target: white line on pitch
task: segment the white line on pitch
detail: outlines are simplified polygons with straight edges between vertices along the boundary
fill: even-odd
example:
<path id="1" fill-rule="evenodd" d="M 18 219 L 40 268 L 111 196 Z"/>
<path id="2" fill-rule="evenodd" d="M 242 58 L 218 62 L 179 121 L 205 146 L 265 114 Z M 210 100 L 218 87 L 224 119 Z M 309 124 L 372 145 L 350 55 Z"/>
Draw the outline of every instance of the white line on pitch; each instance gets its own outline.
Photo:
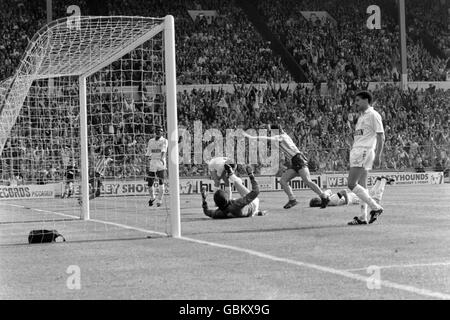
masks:
<path id="1" fill-rule="evenodd" d="M 66 217 L 68 217 L 76 219 L 81 219 L 79 218 L 81 217 L 68 214 L 46 210 L 34 208 L 24 206 L 20 205 L 10 204 L 7 203 L 6 205 L 7 205 L 20 208 L 33 210 L 34 211 L 46 213 L 55 214 Z"/>
<path id="2" fill-rule="evenodd" d="M 266 259 L 274 261 L 281 262 L 324 272 L 368 283 L 371 279 L 367 277 L 352 273 L 347 271 L 335 269 L 333 268 L 310 263 L 303 262 L 286 258 L 282 258 L 256 251 L 248 249 L 227 245 L 196 239 L 186 237 L 182 237 L 179 239 L 183 240 L 206 245 L 240 252 Z M 442 299 L 450 299 L 450 295 L 445 293 L 437 292 L 426 289 L 418 288 L 412 286 L 400 284 L 390 281 L 380 280 L 380 285 L 386 287 L 409 292 L 419 295 Z"/>
<path id="3" fill-rule="evenodd" d="M 73 218 L 79 220 L 79 221 L 92 222 L 105 224 L 132 230 L 139 231 L 145 233 L 150 233 L 165 236 L 168 234 L 164 233 L 151 230 L 134 227 L 123 224 L 106 221 L 95 219 L 81 220 L 79 216 L 76 216 L 62 213 L 53 211 L 39 209 L 26 207 L 25 206 L 10 204 L 6 204 L 8 205 L 21 208 L 27 208 L 35 211 L 54 214 L 67 217 Z"/>
<path id="4" fill-rule="evenodd" d="M 376 265 L 376 267 L 381 269 L 400 268 L 405 268 L 424 267 L 443 266 L 449 266 L 450 262 L 436 262 L 434 263 L 426 263 L 412 264 L 408 264 L 390 265 L 380 266 Z M 348 272 L 357 271 L 367 271 L 367 266 L 366 268 L 361 268 L 349 269 L 343 270 Z"/>
<path id="5" fill-rule="evenodd" d="M 187 237 L 180 237 L 175 239 L 221 248 L 244 253 L 254 256 L 278 262 L 280 262 L 316 270 L 332 274 L 337 275 L 367 283 L 371 280 L 370 278 L 357 274 L 352 273 L 348 271 L 335 269 L 333 268 L 305 262 L 284 258 L 278 257 L 264 253 L 249 249 L 242 248 L 234 246 L 221 244 Z M 386 287 L 409 292 L 419 295 L 441 299 L 446 299 L 450 300 L 450 295 L 448 294 L 415 287 L 396 283 L 391 281 L 380 280 L 380 285 Z M 154 231 L 106 221 L 94 219 L 85 220 L 120 227 L 127 229 L 139 231 L 144 233 L 157 234 L 167 236 L 163 233 Z M 68 216 L 65 214 L 56 212 L 46 211 L 46 212 Z"/>

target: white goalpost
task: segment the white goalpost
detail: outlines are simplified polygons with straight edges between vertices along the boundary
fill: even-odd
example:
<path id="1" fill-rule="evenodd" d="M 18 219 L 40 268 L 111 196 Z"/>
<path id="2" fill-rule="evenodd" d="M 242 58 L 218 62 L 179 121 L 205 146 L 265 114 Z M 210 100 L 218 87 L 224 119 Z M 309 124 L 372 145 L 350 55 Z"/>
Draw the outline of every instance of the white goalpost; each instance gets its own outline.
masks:
<path id="1" fill-rule="evenodd" d="M 121 225 L 160 231 L 173 237 L 181 237 L 180 217 L 176 75 L 174 17 L 157 18 L 114 16 L 110 17 L 73 17 L 56 20 L 39 31 L 30 43 L 15 76 L 0 83 L 0 224 L 35 221 L 46 227 L 52 223 L 58 227 L 61 216 L 84 220 L 106 221 L 105 225 Z M 148 180 L 145 151 L 155 127 L 162 127 L 168 142 L 167 158 L 168 187 L 159 187 L 161 197 L 171 197 L 159 208 L 149 208 L 147 204 L 149 188 L 158 189 L 158 180 L 154 187 Z M 108 160 L 103 169 L 98 170 L 96 163 L 100 158 Z"/>

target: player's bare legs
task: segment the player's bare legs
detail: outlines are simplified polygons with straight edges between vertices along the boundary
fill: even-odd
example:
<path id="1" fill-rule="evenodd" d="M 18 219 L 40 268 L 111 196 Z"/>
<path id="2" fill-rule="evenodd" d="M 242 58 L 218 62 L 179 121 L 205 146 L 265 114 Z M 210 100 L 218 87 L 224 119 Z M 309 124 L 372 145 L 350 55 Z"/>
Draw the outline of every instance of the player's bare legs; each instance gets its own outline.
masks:
<path id="1" fill-rule="evenodd" d="M 251 191 L 247 188 L 246 188 L 242 182 L 242 179 L 236 176 L 232 170 L 229 169 L 225 170 L 233 173 L 229 178 L 227 174 L 227 180 L 230 178 L 233 182 L 236 189 L 240 195 L 242 197 L 246 196 Z M 252 207 L 251 211 L 253 212 L 252 216 L 256 215 L 261 216 L 266 215 L 267 211 L 261 211 L 259 208 L 260 201 L 259 198 L 256 198 L 248 205 Z M 247 166 L 246 171 L 249 177 L 251 176 L 254 178 L 253 172 L 253 168 L 251 166 Z"/>
<path id="2" fill-rule="evenodd" d="M 154 183 L 154 177 L 150 176 L 153 174 L 154 175 L 156 174 L 154 173 L 149 172 L 148 174 L 147 183 L 148 181 L 149 192 L 150 200 L 149 198 L 148 204 L 150 207 L 154 205 L 153 204 L 155 200 Z"/>
<path id="3" fill-rule="evenodd" d="M 368 220 L 367 217 L 368 214 L 367 209 L 368 208 L 367 203 L 363 202 L 362 201 L 360 205 L 361 211 L 361 216 L 359 217 L 360 221 L 363 221 L 367 223 Z M 364 170 L 358 182 L 363 188 L 367 189 L 367 181 L 368 171 L 366 170 Z"/>
<path id="4" fill-rule="evenodd" d="M 308 167 L 305 167 L 300 170 L 299 169 L 298 175 L 301 177 L 305 184 L 307 184 L 309 188 L 317 194 L 324 201 L 328 201 L 325 203 L 327 204 L 329 200 L 326 199 L 329 198 L 328 197 L 318 185 L 311 180 L 310 173 Z M 325 208 L 326 205 L 324 207 L 322 204 L 321 208 Z"/>
<path id="5" fill-rule="evenodd" d="M 283 174 L 280 180 L 280 183 L 283 189 L 287 195 L 289 200 L 287 204 L 283 207 L 286 209 L 289 209 L 297 204 L 297 202 L 293 193 L 292 189 L 289 184 L 289 181 L 298 176 L 298 173 L 293 169 L 287 169 Z"/>
<path id="6" fill-rule="evenodd" d="M 379 206 L 376 202 L 369 194 L 368 190 L 359 184 L 360 179 L 365 177 L 367 180 L 367 170 L 362 167 L 351 167 L 350 170 L 348 180 L 348 188 L 355 193 L 362 202 L 366 203 L 373 211 L 378 211 L 383 209 Z M 349 225 L 360 224 L 366 224 L 367 222 L 360 220 L 359 217 L 355 217 L 353 221 L 349 223 Z"/>

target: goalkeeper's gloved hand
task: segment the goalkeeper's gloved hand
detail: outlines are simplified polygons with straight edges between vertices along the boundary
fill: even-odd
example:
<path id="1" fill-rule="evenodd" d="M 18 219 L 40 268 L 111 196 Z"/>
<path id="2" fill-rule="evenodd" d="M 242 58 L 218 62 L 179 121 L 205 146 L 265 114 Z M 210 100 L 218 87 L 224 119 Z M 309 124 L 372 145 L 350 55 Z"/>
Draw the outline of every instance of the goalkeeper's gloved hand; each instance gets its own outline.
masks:
<path id="1" fill-rule="evenodd" d="M 203 202 L 205 202 L 207 197 L 206 191 L 206 187 L 203 186 L 201 189 L 201 193 Z"/>

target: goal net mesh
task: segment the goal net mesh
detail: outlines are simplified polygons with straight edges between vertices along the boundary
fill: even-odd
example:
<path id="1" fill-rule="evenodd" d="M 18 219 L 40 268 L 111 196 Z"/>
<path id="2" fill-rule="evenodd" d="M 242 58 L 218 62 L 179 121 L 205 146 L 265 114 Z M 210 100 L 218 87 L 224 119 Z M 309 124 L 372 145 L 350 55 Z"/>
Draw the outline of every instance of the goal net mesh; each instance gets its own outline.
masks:
<path id="1" fill-rule="evenodd" d="M 169 201 L 166 194 L 160 207 L 148 207 L 149 187 L 146 181 L 146 148 L 156 126 L 161 126 L 166 137 L 166 111 L 163 19 L 136 17 L 81 17 L 77 19 L 61 19 L 42 29 L 32 40 L 15 76 L 0 83 L 0 183 L 0 243 L 23 242 L 30 229 L 55 229 L 71 240 L 138 237 L 150 235 L 137 230 L 150 230 L 162 236 L 169 232 Z M 81 177 L 80 100 L 79 75 L 87 73 L 86 88 L 89 173 L 90 183 L 90 221 L 81 221 L 81 194 L 80 181 Z M 97 167 L 99 159 L 107 159 L 104 169 Z M 156 185 L 155 194 L 160 191 Z M 165 194 L 168 188 L 166 180 Z"/>

